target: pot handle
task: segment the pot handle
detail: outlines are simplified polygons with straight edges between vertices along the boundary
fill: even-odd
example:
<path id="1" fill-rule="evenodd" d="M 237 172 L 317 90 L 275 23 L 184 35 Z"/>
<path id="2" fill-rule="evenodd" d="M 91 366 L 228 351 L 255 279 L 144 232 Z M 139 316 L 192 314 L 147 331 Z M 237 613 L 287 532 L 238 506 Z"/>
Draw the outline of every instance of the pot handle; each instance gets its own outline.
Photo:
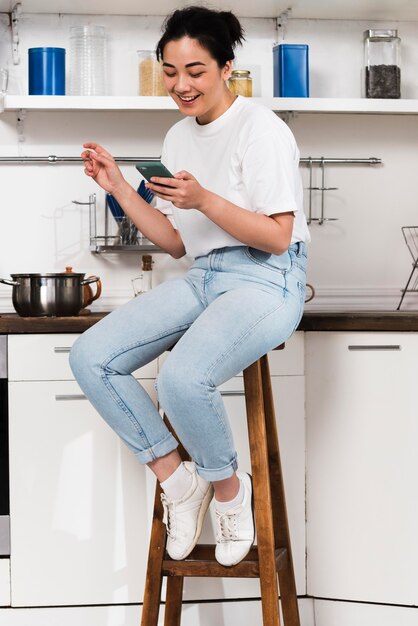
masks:
<path id="1" fill-rule="evenodd" d="M 8 279 L 4 279 L 0 278 L 0 283 L 3 283 L 7 285 L 14 286 L 19 286 L 20 284 L 19 282 L 10 280 Z"/>
<path id="2" fill-rule="evenodd" d="M 89 306 L 92 302 L 100 297 L 102 289 L 102 286 L 100 278 L 96 276 L 89 276 L 84 280 L 80 282 L 84 287 L 93 283 L 97 283 L 97 287 L 95 295 L 92 290 L 89 286 L 84 290 L 85 298 L 83 303 L 83 307 Z"/>
<path id="3" fill-rule="evenodd" d="M 306 297 L 305 302 L 306 303 L 310 302 L 315 296 L 315 291 L 314 287 L 310 284 L 307 283 L 306 285 L 307 289 L 309 289 L 311 293 Z"/>

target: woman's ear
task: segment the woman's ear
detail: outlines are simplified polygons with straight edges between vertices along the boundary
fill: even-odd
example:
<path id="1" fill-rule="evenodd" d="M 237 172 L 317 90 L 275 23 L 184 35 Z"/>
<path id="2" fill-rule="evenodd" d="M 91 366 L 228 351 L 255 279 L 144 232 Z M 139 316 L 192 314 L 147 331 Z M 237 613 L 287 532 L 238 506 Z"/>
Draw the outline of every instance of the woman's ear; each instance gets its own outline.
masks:
<path id="1" fill-rule="evenodd" d="M 233 66 L 233 64 L 231 60 L 227 61 L 222 71 L 222 77 L 225 81 L 229 79 L 230 78 Z"/>

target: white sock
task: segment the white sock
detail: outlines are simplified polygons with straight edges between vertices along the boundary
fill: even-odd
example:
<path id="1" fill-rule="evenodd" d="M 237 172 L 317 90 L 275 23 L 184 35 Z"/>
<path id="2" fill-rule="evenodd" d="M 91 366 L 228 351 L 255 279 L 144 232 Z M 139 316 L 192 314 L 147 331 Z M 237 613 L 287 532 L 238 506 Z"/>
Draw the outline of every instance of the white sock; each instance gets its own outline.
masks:
<path id="1" fill-rule="evenodd" d="M 192 483 L 192 476 L 188 470 L 187 470 L 182 462 L 177 469 L 164 481 L 160 483 L 165 494 L 172 500 L 177 500 L 182 498 L 190 488 Z"/>
<path id="2" fill-rule="evenodd" d="M 218 512 L 223 513 L 242 504 L 244 497 L 244 485 L 240 479 L 240 487 L 238 492 L 236 496 L 232 500 L 228 501 L 219 501 L 215 499 L 215 507 Z"/>

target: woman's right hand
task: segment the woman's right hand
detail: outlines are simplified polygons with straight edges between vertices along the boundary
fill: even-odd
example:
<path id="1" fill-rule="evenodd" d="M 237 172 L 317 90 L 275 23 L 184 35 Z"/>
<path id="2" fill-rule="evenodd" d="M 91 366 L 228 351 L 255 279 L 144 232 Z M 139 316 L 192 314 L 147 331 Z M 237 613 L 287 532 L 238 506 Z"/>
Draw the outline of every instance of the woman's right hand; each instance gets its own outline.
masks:
<path id="1" fill-rule="evenodd" d="M 85 167 L 84 171 L 86 175 L 90 177 L 107 192 L 112 194 L 126 181 L 111 154 L 98 144 L 93 142 L 82 144 L 86 150 L 82 152 L 81 157 L 83 159 Z"/>

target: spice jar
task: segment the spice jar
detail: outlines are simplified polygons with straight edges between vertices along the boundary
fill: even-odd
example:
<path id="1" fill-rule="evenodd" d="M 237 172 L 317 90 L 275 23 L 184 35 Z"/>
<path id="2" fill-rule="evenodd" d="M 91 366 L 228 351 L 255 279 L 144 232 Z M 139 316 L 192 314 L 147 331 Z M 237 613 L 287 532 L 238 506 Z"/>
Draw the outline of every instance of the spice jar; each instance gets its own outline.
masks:
<path id="1" fill-rule="evenodd" d="M 233 70 L 230 77 L 229 82 L 229 88 L 232 93 L 236 95 L 240 95 L 246 97 L 252 97 L 252 79 L 249 70 Z"/>
<path id="2" fill-rule="evenodd" d="M 364 34 L 365 78 L 365 94 L 367 98 L 401 98 L 400 87 L 401 80 L 400 59 L 400 39 L 397 34 L 397 30 L 366 30 Z"/>
<path id="3" fill-rule="evenodd" d="M 142 96 L 166 96 L 167 92 L 164 85 L 161 65 L 157 59 L 154 51 L 150 50 L 138 50 L 139 64 L 139 80 L 138 93 Z"/>

